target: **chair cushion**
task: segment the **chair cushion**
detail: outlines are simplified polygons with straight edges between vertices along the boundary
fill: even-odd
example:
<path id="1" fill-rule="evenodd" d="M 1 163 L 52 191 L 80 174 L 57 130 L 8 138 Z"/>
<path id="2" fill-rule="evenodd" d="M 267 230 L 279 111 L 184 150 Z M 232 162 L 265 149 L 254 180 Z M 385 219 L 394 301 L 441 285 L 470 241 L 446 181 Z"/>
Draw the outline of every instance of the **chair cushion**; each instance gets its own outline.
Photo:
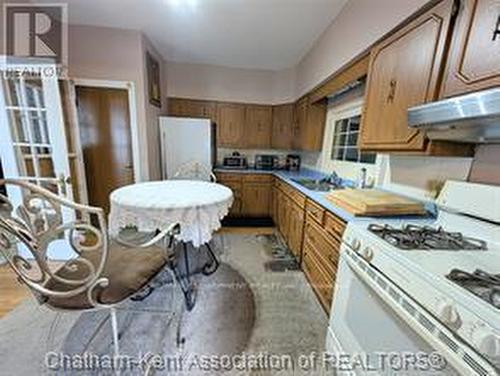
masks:
<path id="1" fill-rule="evenodd" d="M 103 304 L 116 304 L 138 292 L 159 273 L 168 261 L 166 252 L 157 246 L 144 249 L 124 247 L 113 242 L 109 248 L 108 256 L 101 276 L 109 279 L 109 286 L 101 290 L 97 287 L 96 291 L 101 291 L 99 302 Z M 45 303 L 57 308 L 77 310 L 94 308 L 87 298 L 87 291 L 69 298 L 58 298 L 50 297 Z M 72 272 L 63 267 L 56 272 L 57 276 L 69 279 L 85 278 L 85 268 L 80 268 L 80 271 Z M 52 291 L 68 291 L 73 288 L 52 278 L 45 286 Z M 101 260 L 101 252 L 96 251 L 82 253 L 82 257 L 90 261 L 96 269 Z"/>

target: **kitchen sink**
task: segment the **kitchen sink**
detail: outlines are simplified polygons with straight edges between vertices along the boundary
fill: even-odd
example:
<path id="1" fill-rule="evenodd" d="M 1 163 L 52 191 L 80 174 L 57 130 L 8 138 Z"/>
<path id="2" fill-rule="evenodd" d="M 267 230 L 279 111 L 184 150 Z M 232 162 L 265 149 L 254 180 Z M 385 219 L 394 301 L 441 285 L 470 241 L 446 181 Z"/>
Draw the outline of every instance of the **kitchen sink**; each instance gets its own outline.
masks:
<path id="1" fill-rule="evenodd" d="M 310 190 L 321 192 L 328 192 L 332 190 L 344 189 L 343 188 L 343 187 L 339 185 L 333 184 L 323 179 L 324 180 L 319 180 L 303 178 L 301 179 L 291 179 L 296 183 L 297 183 Z"/>

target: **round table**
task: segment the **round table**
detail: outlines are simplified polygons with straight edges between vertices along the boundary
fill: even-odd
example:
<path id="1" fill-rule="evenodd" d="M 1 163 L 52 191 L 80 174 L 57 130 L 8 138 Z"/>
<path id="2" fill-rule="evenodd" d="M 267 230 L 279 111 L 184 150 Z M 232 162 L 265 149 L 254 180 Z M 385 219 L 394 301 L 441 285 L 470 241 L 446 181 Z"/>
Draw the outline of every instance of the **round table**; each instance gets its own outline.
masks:
<path id="1" fill-rule="evenodd" d="M 117 235 L 121 229 L 133 226 L 140 231 L 149 232 L 165 229 L 173 223 L 179 223 L 181 227 L 181 232 L 178 239 L 184 242 L 192 242 L 194 247 L 198 247 L 209 242 L 214 232 L 221 227 L 221 221 L 228 213 L 233 201 L 233 194 L 230 189 L 219 184 L 201 181 L 181 180 L 167 180 L 134 184 L 120 188 L 112 192 L 110 197 L 111 207 L 109 219 L 111 235 Z"/>
<path id="2" fill-rule="evenodd" d="M 109 218 L 111 236 L 118 236 L 120 230 L 129 227 L 135 227 L 141 232 L 151 232 L 164 230 L 174 223 L 180 224 L 180 233 L 176 238 L 183 243 L 185 267 L 185 283 L 178 269 L 177 260 L 171 265 L 184 293 L 188 310 L 193 309 L 195 302 L 195 290 L 191 283 L 188 256 L 187 243 L 192 243 L 195 248 L 205 246 L 211 259 L 202 269 L 202 274 L 209 275 L 217 270 L 219 263 L 209 244 L 214 232 L 221 227 L 221 221 L 228 213 L 233 201 L 233 192 L 228 188 L 215 183 L 185 180 L 169 180 L 134 184 L 114 190 L 110 196 L 111 208 Z"/>

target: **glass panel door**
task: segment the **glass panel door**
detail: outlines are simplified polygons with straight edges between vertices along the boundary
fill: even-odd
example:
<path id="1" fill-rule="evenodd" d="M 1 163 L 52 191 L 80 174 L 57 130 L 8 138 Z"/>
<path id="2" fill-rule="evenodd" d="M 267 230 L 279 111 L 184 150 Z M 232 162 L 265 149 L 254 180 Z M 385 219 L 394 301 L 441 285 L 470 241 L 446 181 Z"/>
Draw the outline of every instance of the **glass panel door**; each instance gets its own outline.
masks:
<path id="1" fill-rule="evenodd" d="M 2 77 L 0 96 L 0 115 L 5 126 L 1 127 L 0 133 L 1 139 L 0 156 L 3 162 L 4 173 L 5 177 L 26 180 L 48 189 L 57 194 L 72 200 L 72 194 L 68 156 L 61 104 L 57 78 L 16 76 L 18 77 Z"/>
<path id="2" fill-rule="evenodd" d="M 37 75 L 18 75 L 10 76 L 8 72 L 0 72 L 0 158 L 2 162 L 4 177 L 8 179 L 18 179 L 33 183 L 67 199 L 73 200 L 73 191 L 71 185 L 68 152 L 58 81 L 57 77 L 44 77 Z M 22 190 L 7 186 L 7 195 L 16 207 L 22 202 Z M 74 213 L 68 210 L 63 210 L 63 222 L 74 220 Z M 48 217 L 54 214 L 50 208 L 40 207 L 42 214 Z M 62 253 L 55 251 L 56 258 L 64 259 Z"/>

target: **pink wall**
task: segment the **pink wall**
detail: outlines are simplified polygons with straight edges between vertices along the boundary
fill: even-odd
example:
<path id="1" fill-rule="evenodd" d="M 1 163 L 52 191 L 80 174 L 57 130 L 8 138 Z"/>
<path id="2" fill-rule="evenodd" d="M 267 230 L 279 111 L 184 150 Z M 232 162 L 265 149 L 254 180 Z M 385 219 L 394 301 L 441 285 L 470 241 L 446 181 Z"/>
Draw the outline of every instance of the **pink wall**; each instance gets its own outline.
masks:
<path id="1" fill-rule="evenodd" d="M 266 103 L 283 102 L 294 99 L 295 93 L 294 70 L 278 72 L 267 70 L 259 70 L 224 67 L 205 64 L 195 64 L 168 62 L 166 66 L 167 74 L 168 96 L 194 98 L 200 98 L 214 100 L 243 102 Z"/>
<path id="2" fill-rule="evenodd" d="M 150 50 L 159 60 L 162 67 L 164 62 L 146 38 L 138 31 L 88 26 L 70 26 L 69 33 L 69 76 L 73 78 L 130 81 L 134 83 L 135 89 L 137 113 L 137 120 L 139 128 L 139 142 L 143 145 L 149 145 L 140 149 L 140 160 L 143 180 L 160 178 L 160 164 L 158 136 L 157 116 L 166 110 L 165 100 L 162 100 L 163 109 L 159 109 L 149 104 L 147 96 L 145 57 L 145 51 Z M 165 76 L 162 71 L 163 91 L 161 95 L 166 96 Z"/>
<path id="3" fill-rule="evenodd" d="M 281 72 L 273 71 L 242 69 L 200 64 L 191 64 L 168 62 L 168 79 L 169 96 L 175 96 L 192 98 L 269 103 L 281 103 L 294 100 L 309 91 L 390 30 L 425 4 L 428 0 L 349 0 L 340 13 L 299 63 L 294 67 Z"/>
<path id="4" fill-rule="evenodd" d="M 429 0 L 350 0 L 344 7 L 340 13 L 302 60 L 297 67 L 297 74 L 296 93 L 299 97 L 317 85 L 340 68 L 351 59 L 361 52 L 425 4 Z"/>

